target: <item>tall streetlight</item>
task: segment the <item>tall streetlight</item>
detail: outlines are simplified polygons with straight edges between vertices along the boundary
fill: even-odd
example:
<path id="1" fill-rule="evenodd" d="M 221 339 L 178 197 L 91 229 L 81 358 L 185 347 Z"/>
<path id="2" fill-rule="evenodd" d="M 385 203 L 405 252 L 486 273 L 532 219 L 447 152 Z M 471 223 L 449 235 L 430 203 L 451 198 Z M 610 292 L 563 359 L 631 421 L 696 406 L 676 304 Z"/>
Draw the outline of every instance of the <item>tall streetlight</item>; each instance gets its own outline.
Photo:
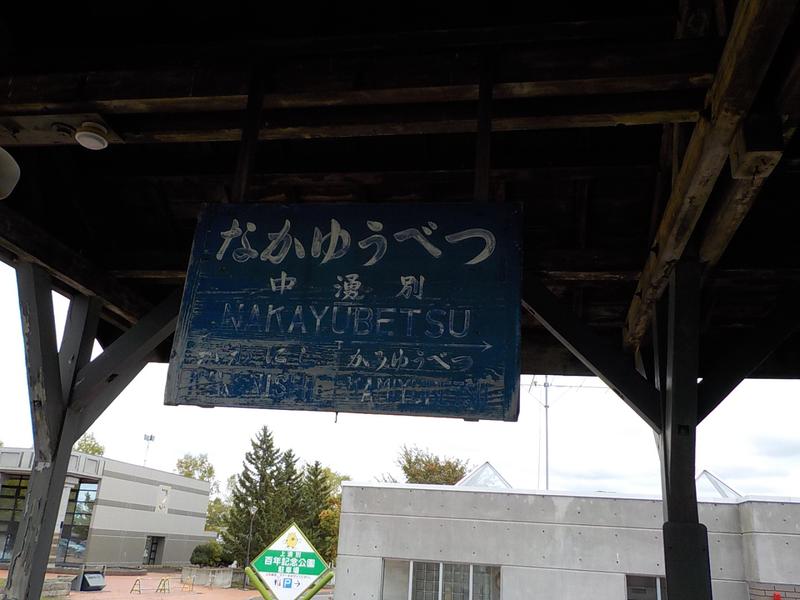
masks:
<path id="1" fill-rule="evenodd" d="M 155 436 L 151 434 L 145 434 L 144 436 L 144 440 L 146 443 L 145 451 L 144 455 L 143 466 L 146 466 L 146 464 L 150 443 L 155 440 Z"/>
<path id="2" fill-rule="evenodd" d="M 245 569 L 250 563 L 250 558 L 251 544 L 253 523 L 255 515 L 257 511 L 257 507 L 252 505 L 249 509 L 251 516 L 249 528 L 247 548 Z M 245 572 L 243 578 L 243 590 L 246 589 L 246 584 L 247 576 Z"/>

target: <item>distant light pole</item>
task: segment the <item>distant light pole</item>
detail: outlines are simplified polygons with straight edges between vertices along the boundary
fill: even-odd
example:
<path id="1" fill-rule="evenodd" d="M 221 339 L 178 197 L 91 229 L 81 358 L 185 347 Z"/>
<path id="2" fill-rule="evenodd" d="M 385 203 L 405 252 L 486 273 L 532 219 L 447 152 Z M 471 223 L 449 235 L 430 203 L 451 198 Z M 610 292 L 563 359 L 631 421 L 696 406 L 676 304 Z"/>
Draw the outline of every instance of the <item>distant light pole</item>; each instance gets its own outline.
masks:
<path id="1" fill-rule="evenodd" d="M 247 549 L 245 569 L 250 564 L 250 560 L 251 544 L 253 523 L 255 515 L 257 511 L 257 507 L 252 505 L 249 509 L 251 516 L 249 528 Z M 247 576 L 245 572 L 243 575 L 243 591 L 246 587 Z"/>
<path id="2" fill-rule="evenodd" d="M 155 436 L 150 434 L 145 434 L 144 436 L 144 440 L 146 443 L 146 445 L 144 457 L 143 466 L 146 466 L 146 464 L 150 443 L 155 440 Z"/>

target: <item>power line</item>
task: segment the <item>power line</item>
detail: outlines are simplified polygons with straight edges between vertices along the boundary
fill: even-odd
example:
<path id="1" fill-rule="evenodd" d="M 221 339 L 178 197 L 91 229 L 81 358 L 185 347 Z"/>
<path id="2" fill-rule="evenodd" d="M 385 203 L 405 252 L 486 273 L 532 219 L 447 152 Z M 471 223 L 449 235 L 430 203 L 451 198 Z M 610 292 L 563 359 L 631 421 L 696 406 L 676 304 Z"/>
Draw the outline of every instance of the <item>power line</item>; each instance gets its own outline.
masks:
<path id="1" fill-rule="evenodd" d="M 548 379 L 548 375 L 544 375 L 544 385 L 537 384 L 535 376 L 531 378 L 531 381 L 528 387 L 528 393 L 531 393 L 534 387 L 544 387 L 544 403 L 537 399 L 537 401 L 545 410 L 544 428 L 545 432 L 544 438 L 545 448 L 545 489 L 549 491 L 549 409 L 551 405 L 549 401 L 549 389 L 552 387 L 565 389 L 556 400 L 559 400 L 572 391 L 582 389 L 593 389 L 610 391 L 610 388 L 603 386 L 586 386 L 584 378 L 579 385 L 561 385 L 551 383 Z M 537 471 L 537 488 L 540 488 L 541 466 L 541 419 L 539 422 Z"/>

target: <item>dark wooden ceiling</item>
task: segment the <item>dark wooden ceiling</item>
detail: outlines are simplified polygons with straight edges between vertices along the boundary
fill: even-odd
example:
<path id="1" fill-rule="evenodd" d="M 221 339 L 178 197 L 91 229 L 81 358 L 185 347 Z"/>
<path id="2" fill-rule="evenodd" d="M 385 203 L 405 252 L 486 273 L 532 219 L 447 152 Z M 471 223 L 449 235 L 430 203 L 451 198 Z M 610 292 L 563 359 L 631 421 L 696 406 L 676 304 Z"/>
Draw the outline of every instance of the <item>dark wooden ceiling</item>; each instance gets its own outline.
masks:
<path id="1" fill-rule="evenodd" d="M 540 277 L 580 318 L 610 343 L 629 351 L 648 336 L 630 342 L 631 321 L 642 287 L 654 281 L 648 261 L 669 263 L 658 243 L 693 132 L 707 121 L 719 129 L 712 86 L 730 90 L 722 103 L 736 129 L 752 121 L 757 132 L 777 132 L 780 149 L 766 133 L 754 136 L 778 165 L 769 177 L 733 178 L 729 162 L 709 182 L 709 193 L 685 238 L 707 265 L 703 305 L 703 360 L 747 339 L 800 282 L 797 190 L 800 182 L 800 144 L 793 134 L 800 116 L 799 30 L 794 2 L 786 2 L 782 20 L 755 21 L 748 33 L 768 40 L 732 55 L 738 2 L 667 0 L 660 2 L 551 2 L 536 15 L 404 8 L 354 16 L 330 7 L 291 19 L 279 19 L 269 11 L 224 15 L 162 15 L 154 3 L 123 19 L 94 10 L 33 21 L 16 14 L 4 15 L 0 34 L 0 142 L 21 164 L 23 179 L 14 194 L 0 206 L 0 246 L 7 261 L 20 257 L 46 264 L 64 290 L 100 295 L 106 306 L 102 340 L 109 341 L 183 281 L 196 218 L 206 204 L 230 201 L 252 68 L 263 72 L 266 89 L 246 202 L 434 202 L 472 199 L 475 179 L 479 84 L 487 64 L 493 71 L 490 195 L 493 201 L 524 203 L 525 277 Z M 523 317 L 523 368 L 528 373 L 581 374 L 587 371 L 532 318 Z M 792 378 L 799 375 L 800 339 L 792 334 L 757 374 Z M 109 128 L 110 148 L 95 153 L 78 147 L 65 128 L 91 119 Z M 718 151 L 712 134 L 702 152 Z"/>

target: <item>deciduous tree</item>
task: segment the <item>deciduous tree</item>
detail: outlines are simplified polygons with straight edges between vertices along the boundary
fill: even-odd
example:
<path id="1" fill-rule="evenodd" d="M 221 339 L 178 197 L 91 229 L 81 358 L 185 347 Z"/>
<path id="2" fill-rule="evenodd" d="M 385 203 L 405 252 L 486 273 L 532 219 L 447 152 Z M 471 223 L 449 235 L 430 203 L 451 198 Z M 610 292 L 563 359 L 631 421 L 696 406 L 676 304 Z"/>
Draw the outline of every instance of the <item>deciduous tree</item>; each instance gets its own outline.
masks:
<path id="1" fill-rule="evenodd" d="M 209 482 L 211 495 L 219 493 L 219 485 L 215 478 L 215 469 L 209 460 L 207 453 L 196 454 L 186 453 L 183 457 L 178 459 L 176 462 L 175 472 L 183 476 Z"/>
<path id="2" fill-rule="evenodd" d="M 74 444 L 73 448 L 75 451 L 87 454 L 102 456 L 105 451 L 105 447 L 101 444 L 100 444 L 92 433 L 86 433 Z"/>
<path id="3" fill-rule="evenodd" d="M 316 546 L 325 559 L 330 563 L 336 561 L 338 542 L 338 536 L 342 501 L 341 494 L 329 498 L 328 507 L 320 513 L 320 527 L 322 538 L 320 545 Z"/>
<path id="4" fill-rule="evenodd" d="M 404 474 L 407 483 L 453 485 L 463 478 L 469 466 L 469 461 L 448 457 L 440 457 L 427 450 L 421 449 L 415 446 L 403 446 L 396 462 Z"/>
<path id="5" fill-rule="evenodd" d="M 208 504 L 205 529 L 208 531 L 213 531 L 220 533 L 225 526 L 227 515 L 230 509 L 230 505 L 221 498 L 217 497 L 210 500 Z"/>

